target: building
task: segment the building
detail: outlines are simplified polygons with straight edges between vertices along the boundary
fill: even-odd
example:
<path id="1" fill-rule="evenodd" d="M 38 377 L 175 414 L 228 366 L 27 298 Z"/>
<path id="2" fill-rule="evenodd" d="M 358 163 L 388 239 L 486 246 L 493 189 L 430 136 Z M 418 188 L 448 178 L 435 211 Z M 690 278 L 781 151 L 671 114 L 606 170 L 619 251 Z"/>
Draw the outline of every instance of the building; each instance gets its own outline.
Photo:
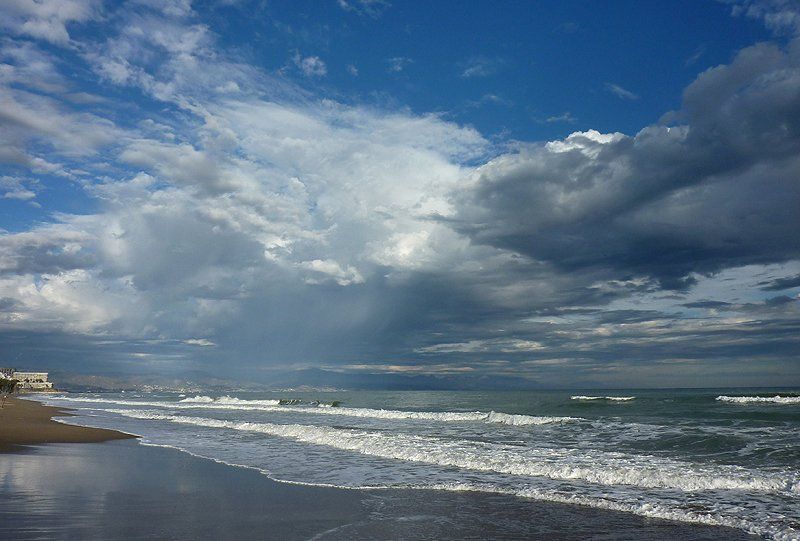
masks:
<path id="1" fill-rule="evenodd" d="M 11 368 L 0 368 L 0 376 L 6 378 L 18 380 L 17 388 L 21 391 L 48 391 L 53 390 L 53 383 L 48 380 L 48 372 L 24 372 Z"/>

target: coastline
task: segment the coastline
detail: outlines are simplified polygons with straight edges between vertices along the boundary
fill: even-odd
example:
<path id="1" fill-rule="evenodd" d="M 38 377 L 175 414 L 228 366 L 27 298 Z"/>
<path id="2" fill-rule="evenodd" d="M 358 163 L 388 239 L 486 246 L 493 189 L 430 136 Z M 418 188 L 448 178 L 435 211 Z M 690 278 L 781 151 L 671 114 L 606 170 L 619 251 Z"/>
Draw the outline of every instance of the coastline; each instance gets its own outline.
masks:
<path id="1" fill-rule="evenodd" d="M 760 538 L 735 529 L 682 523 L 572 505 L 536 501 L 500 494 L 401 488 L 347 490 L 343 488 L 301 485 L 276 481 L 250 468 L 233 467 L 169 448 L 140 445 L 136 440 L 120 440 L 101 445 L 50 444 L 32 448 L 28 453 L 0 453 L 0 538 L 9 540 L 58 539 L 114 540 L 135 539 L 261 540 L 304 541 L 392 540 L 537 539 L 572 541 L 601 538 L 608 541 L 753 541 Z"/>
<path id="2" fill-rule="evenodd" d="M 73 415 L 66 409 L 44 405 L 35 400 L 10 397 L 0 411 L 0 454 L 22 450 L 27 446 L 54 443 L 97 443 L 114 440 L 138 438 L 137 436 L 113 430 L 72 425 L 61 423 L 52 418 L 57 417 L 68 417 Z"/>
<path id="3" fill-rule="evenodd" d="M 646 518 L 632 514 L 568 504 L 532 500 L 504 494 L 404 488 L 350 490 L 337 487 L 302 485 L 278 481 L 253 468 L 232 466 L 191 455 L 178 449 L 140 444 L 133 436 L 118 431 L 66 425 L 53 421 L 50 417 L 70 415 L 67 411 L 28 400 L 15 400 L 15 416 L 7 404 L 5 417 L 31 420 L 32 426 L 12 441 L 16 449 L 33 444 L 22 453 L 0 453 L 0 538 L 12 540 L 49 538 L 66 539 L 278 539 L 282 540 L 417 539 L 517 539 L 580 540 L 601 537 L 608 540 L 743 541 L 759 538 L 736 529 Z M 75 445 L 58 442 L 109 442 L 103 445 Z"/>

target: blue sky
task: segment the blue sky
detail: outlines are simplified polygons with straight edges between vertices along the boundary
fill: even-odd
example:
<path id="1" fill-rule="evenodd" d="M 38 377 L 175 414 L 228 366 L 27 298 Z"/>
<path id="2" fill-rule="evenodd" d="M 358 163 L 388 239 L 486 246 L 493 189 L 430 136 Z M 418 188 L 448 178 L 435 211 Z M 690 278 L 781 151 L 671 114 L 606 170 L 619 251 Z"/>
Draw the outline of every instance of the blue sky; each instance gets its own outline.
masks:
<path id="1" fill-rule="evenodd" d="M 367 381 L 372 386 L 526 387 L 775 385 L 799 383 L 800 191 L 800 7 L 792 1 L 482 3 L 339 0 L 306 2 L 6 0 L 0 19 L 0 338 L 5 362 L 75 373 L 208 375 L 224 366 L 236 377 L 267 382 L 308 378 Z"/>
<path id="2" fill-rule="evenodd" d="M 244 56 L 272 70 L 281 69 L 295 52 L 320 58 L 326 65 L 326 75 L 314 85 L 318 91 L 343 100 L 410 107 L 416 113 L 439 112 L 461 123 L 472 124 L 484 134 L 502 139 L 539 140 L 566 136 L 577 128 L 633 132 L 679 106 L 682 89 L 703 69 L 728 61 L 736 50 L 771 36 L 759 21 L 730 15 L 730 6 L 711 2 L 616 2 L 598 9 L 590 2 L 543 3 L 534 7 L 525 2 L 485 3 L 465 9 L 461 2 L 438 2 L 423 9 L 413 2 L 392 6 L 371 17 L 341 9 L 335 2 L 275 2 L 253 12 L 245 32 L 223 37 L 228 45 L 238 48 Z M 226 17 L 239 17 L 253 6 L 210 9 L 210 19 L 224 28 Z M 631 94 L 614 94 L 611 84 Z M 354 77 L 349 65 L 356 68 L 358 75 Z"/>

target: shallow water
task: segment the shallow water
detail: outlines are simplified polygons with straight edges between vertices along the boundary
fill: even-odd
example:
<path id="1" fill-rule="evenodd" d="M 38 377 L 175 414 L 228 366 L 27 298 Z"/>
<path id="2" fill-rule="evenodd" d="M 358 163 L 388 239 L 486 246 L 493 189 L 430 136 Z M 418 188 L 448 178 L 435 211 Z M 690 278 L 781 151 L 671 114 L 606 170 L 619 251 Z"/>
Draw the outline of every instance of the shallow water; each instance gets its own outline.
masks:
<path id="1" fill-rule="evenodd" d="M 143 435 L 146 442 L 173 447 L 231 464 L 255 467 L 277 480 L 345 487 L 411 487 L 520 496 L 541 501 L 570 503 L 642 516 L 733 527 L 771 539 L 797 539 L 800 510 L 800 407 L 792 398 L 798 394 L 785 390 L 753 390 L 629 391 L 613 392 L 378 392 L 205 394 L 196 396 L 159 393 L 84 394 L 46 397 L 51 404 L 80 408 L 81 415 L 69 421 L 115 428 Z"/>
<path id="2" fill-rule="evenodd" d="M 0 454 L 0 540 L 114 540 L 149 539 L 319 541 L 387 540 L 461 540 L 465 539 L 574 541 L 590 539 L 613 541 L 744 541 L 752 538 L 735 530 L 642 518 L 624 513 L 553 503 L 535 502 L 504 494 L 401 489 L 353 490 L 278 483 L 251 469 L 231 467 L 172 450 L 123 441 L 89 445 L 61 444 L 42 446 L 23 453 Z"/>

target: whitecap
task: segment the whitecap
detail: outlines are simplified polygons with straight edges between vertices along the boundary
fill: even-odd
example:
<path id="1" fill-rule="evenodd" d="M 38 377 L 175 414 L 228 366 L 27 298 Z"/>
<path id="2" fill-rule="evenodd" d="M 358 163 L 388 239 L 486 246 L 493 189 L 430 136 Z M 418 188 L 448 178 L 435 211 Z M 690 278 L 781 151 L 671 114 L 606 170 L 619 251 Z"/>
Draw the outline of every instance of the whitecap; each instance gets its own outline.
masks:
<path id="1" fill-rule="evenodd" d="M 399 410 L 340 407 L 318 404 L 314 406 L 294 406 L 280 405 L 280 400 L 247 400 L 226 396 L 215 399 L 207 396 L 196 396 L 175 402 L 133 401 L 95 398 L 63 397 L 51 397 L 50 399 L 66 400 L 88 403 L 111 404 L 138 407 L 153 407 L 173 409 L 207 409 L 291 413 L 313 415 L 324 415 L 393 420 L 420 420 L 440 422 L 482 422 L 492 424 L 502 424 L 514 426 L 526 426 L 554 424 L 577 421 L 581 418 L 558 416 L 537 416 L 490 411 L 458 412 L 407 411 Z"/>
<path id="2" fill-rule="evenodd" d="M 635 396 L 594 396 L 578 395 L 574 395 L 570 397 L 573 400 L 591 401 L 596 400 L 623 401 L 630 401 L 635 399 Z"/>
<path id="3" fill-rule="evenodd" d="M 296 424 L 258 423 L 172 415 L 154 411 L 108 410 L 115 413 L 138 419 L 159 420 L 204 427 L 252 432 L 389 459 L 528 477 L 544 477 L 555 480 L 578 480 L 601 485 L 629 485 L 647 488 L 664 488 L 688 491 L 715 490 L 737 490 L 800 493 L 800 481 L 797 477 L 755 472 L 746 468 L 728 465 L 700 465 L 651 456 L 598 451 L 586 452 L 577 449 L 523 448 L 464 440 L 448 440 L 408 434 L 387 435 L 381 432 Z"/>
<path id="4" fill-rule="evenodd" d="M 733 396 L 721 395 L 715 399 L 718 401 L 743 404 L 748 403 L 764 403 L 787 404 L 800 404 L 800 396 L 784 396 L 776 395 L 771 397 L 753 396 Z"/>

